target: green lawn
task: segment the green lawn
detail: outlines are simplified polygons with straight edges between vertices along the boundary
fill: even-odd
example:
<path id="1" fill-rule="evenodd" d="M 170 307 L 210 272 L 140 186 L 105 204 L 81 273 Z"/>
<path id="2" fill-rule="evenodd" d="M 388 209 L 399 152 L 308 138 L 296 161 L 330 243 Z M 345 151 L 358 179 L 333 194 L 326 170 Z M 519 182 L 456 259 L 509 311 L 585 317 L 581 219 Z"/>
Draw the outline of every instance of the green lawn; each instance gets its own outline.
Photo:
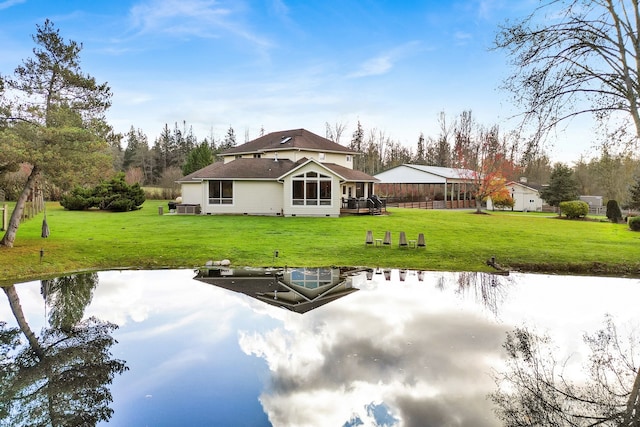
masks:
<path id="1" fill-rule="evenodd" d="M 492 271 L 485 262 L 494 255 L 502 266 L 530 271 L 625 275 L 640 275 L 640 233 L 631 232 L 626 225 L 592 221 L 572 221 L 557 219 L 552 215 L 493 212 L 487 215 L 476 215 L 470 211 L 448 210 L 389 209 L 389 215 L 328 218 L 225 216 L 179 216 L 166 214 L 166 202 L 150 200 L 137 212 L 121 213 L 64 211 L 57 203 L 47 203 L 47 219 L 52 235 L 47 239 L 41 239 L 42 214 L 21 224 L 14 248 L 0 248 L 0 262 L 4 271 L 0 284 L 89 269 L 133 268 L 197 267 L 209 260 L 230 259 L 234 265 L 267 266 L 365 266 L 460 271 Z M 405 231 L 409 239 L 415 239 L 420 232 L 426 233 L 427 249 L 398 248 L 397 242 L 399 231 Z M 393 247 L 365 247 L 366 230 L 372 230 L 375 238 L 382 238 L 386 230 L 392 231 Z M 164 206 L 165 215 L 158 215 L 158 206 Z M 275 249 L 280 253 L 274 258 Z"/>

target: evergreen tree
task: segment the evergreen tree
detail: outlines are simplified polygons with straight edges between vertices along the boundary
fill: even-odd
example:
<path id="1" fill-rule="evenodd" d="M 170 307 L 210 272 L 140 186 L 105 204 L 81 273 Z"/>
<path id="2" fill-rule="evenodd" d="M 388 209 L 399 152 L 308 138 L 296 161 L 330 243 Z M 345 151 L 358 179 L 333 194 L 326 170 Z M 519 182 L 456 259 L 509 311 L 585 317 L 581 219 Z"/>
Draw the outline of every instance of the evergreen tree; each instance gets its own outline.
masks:
<path id="1" fill-rule="evenodd" d="M 578 185 L 573 175 L 573 171 L 566 165 L 562 163 L 557 163 L 554 166 L 550 179 L 549 186 L 541 190 L 540 193 L 541 198 L 547 202 L 551 206 L 559 206 L 559 202 L 575 200 L 579 197 L 578 189 Z"/>
<path id="2" fill-rule="evenodd" d="M 364 164 L 362 154 L 363 149 L 364 131 L 360 122 L 358 121 L 356 129 L 352 135 L 352 139 L 350 143 L 349 148 L 357 153 L 353 159 L 353 168 L 356 170 L 363 170 Z"/>
<path id="3" fill-rule="evenodd" d="M 141 167 L 140 156 L 140 152 L 143 146 L 145 146 L 148 152 L 148 143 L 146 135 L 140 129 L 136 130 L 132 125 L 125 137 L 126 147 L 124 151 L 123 168 L 125 171 L 132 167 Z"/>
<path id="4" fill-rule="evenodd" d="M 417 144 L 417 149 L 415 158 L 414 162 L 418 164 L 424 164 L 425 160 L 425 138 L 423 133 L 421 132 L 418 139 Z"/>
<path id="5" fill-rule="evenodd" d="M 627 204 L 630 209 L 640 209 L 640 175 L 636 175 L 634 178 L 635 182 L 629 187 L 629 200 Z"/>
<path id="6" fill-rule="evenodd" d="M 189 152 L 191 152 L 198 144 L 197 138 L 193 131 L 193 127 L 189 125 L 189 129 L 185 131 L 185 136 L 182 143 L 180 147 L 180 152 L 183 160 L 182 164 L 187 156 Z"/>
<path id="7" fill-rule="evenodd" d="M 616 223 L 622 221 L 622 214 L 619 206 L 617 201 L 612 199 L 607 202 L 606 209 L 606 215 L 608 219 L 612 222 Z"/>
<path id="8" fill-rule="evenodd" d="M 210 147 L 207 141 L 205 139 L 201 144 L 197 145 L 188 155 L 186 162 L 182 168 L 182 172 L 185 176 L 190 174 L 211 164 L 214 160 L 213 152 Z"/>
<path id="9" fill-rule="evenodd" d="M 169 155 L 169 151 L 172 145 L 173 136 L 167 124 L 165 124 L 164 128 L 163 128 L 159 137 L 155 140 L 153 148 L 152 148 L 157 168 L 154 172 L 154 177 L 160 176 L 165 169 L 169 166 L 168 159 Z"/>
<path id="10" fill-rule="evenodd" d="M 49 19 L 41 26 L 37 24 L 37 32 L 33 39 L 36 44 L 33 58 L 28 59 L 15 69 L 13 78 L 3 77 L 4 85 L 16 95 L 16 101 L 10 105 L 0 106 L 0 110 L 11 111 L 12 123 L 0 129 L 5 135 L 0 162 L 3 157 L 8 156 L 15 162 L 31 164 L 31 171 L 13 212 L 9 225 L 0 245 L 12 248 L 27 199 L 44 172 L 48 181 L 64 189 L 79 183 L 85 184 L 94 182 L 112 170 L 112 162 L 106 137 L 108 127 L 103 114 L 111 104 L 111 91 L 107 84 L 98 84 L 94 78 L 82 72 L 79 64 L 82 45 L 74 41 L 65 41 Z"/>
<path id="11" fill-rule="evenodd" d="M 236 137 L 234 129 L 230 126 L 220 146 L 220 150 L 223 151 L 234 147 L 237 145 L 236 141 Z"/>

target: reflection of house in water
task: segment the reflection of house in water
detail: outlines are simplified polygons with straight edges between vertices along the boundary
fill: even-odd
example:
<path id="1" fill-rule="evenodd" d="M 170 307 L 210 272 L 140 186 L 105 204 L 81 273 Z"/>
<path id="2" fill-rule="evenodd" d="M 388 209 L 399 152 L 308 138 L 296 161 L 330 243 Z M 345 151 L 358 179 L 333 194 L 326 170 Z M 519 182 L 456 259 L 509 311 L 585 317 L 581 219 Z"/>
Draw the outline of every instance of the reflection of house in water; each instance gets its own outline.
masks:
<path id="1" fill-rule="evenodd" d="M 210 284 L 237 292 L 243 293 L 266 303 L 300 313 L 305 313 L 358 290 L 352 286 L 352 281 L 348 273 L 342 272 L 337 268 L 303 268 L 265 269 L 210 267 L 199 271 L 195 279 Z"/>

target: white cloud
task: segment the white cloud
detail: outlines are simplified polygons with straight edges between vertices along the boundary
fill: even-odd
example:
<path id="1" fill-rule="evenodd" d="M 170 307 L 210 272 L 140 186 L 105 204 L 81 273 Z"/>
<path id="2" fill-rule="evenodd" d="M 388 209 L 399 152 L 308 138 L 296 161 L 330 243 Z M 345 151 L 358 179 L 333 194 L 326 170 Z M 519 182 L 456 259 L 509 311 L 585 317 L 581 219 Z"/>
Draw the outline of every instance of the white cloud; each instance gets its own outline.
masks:
<path id="1" fill-rule="evenodd" d="M 359 67 L 359 69 L 349 75 L 350 78 L 355 78 L 379 75 L 385 74 L 389 72 L 397 62 L 412 54 L 414 54 L 419 44 L 417 41 L 412 41 L 405 44 L 401 45 L 367 60 Z"/>
<path id="2" fill-rule="evenodd" d="M 458 31 L 454 33 L 454 37 L 456 41 L 460 42 L 464 42 L 473 38 L 472 34 L 468 33 L 469 32 Z"/>
<path id="3" fill-rule="evenodd" d="M 217 38 L 226 35 L 237 37 L 263 47 L 268 47 L 271 43 L 266 39 L 257 34 L 247 25 L 243 24 L 240 11 L 224 6 L 220 2 L 213 0 L 152 0 L 135 5 L 130 12 L 130 16 L 133 27 L 141 34 L 154 34 L 163 33 L 175 36 L 190 36 L 204 38 Z"/>
<path id="4" fill-rule="evenodd" d="M 0 10 L 8 9 L 9 8 L 13 6 L 21 4 L 26 2 L 26 0 L 5 0 L 7 1 L 0 2 Z"/>
<path id="5" fill-rule="evenodd" d="M 368 76 L 379 75 L 387 73 L 393 66 L 392 58 L 388 55 L 382 55 L 377 57 L 370 59 L 363 64 L 360 69 L 351 75 L 353 77 L 363 77 Z"/>

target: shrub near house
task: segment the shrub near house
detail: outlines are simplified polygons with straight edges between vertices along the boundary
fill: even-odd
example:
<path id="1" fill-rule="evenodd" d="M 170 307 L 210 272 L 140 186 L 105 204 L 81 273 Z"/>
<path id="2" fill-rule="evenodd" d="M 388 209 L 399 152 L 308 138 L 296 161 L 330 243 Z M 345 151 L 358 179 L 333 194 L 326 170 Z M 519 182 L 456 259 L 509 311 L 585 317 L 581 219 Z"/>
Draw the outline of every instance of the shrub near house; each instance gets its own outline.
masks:
<path id="1" fill-rule="evenodd" d="M 103 181 L 93 189 L 77 186 L 69 193 L 62 196 L 60 203 L 66 210 L 84 210 L 96 207 L 102 210 L 107 210 L 119 212 L 138 210 L 145 200 L 145 194 L 141 187 L 137 183 L 132 185 L 127 184 L 124 179 L 124 174 L 120 173 L 110 181 Z"/>
<path id="2" fill-rule="evenodd" d="M 586 217 L 589 211 L 589 206 L 586 202 L 580 201 L 574 200 L 576 201 L 565 201 L 559 203 L 560 213 L 565 214 L 568 219 L 576 219 Z"/>

